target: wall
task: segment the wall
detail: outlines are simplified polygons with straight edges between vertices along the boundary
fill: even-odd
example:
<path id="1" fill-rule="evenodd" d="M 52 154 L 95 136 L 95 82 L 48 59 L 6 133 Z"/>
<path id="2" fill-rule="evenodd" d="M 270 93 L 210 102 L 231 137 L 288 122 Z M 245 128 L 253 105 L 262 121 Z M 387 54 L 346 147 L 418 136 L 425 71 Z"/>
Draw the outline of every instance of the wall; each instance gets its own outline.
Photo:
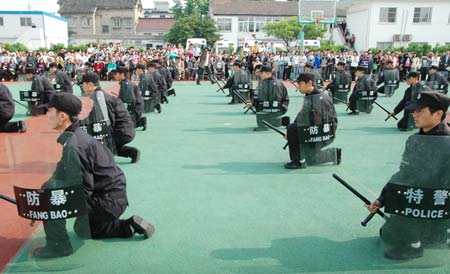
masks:
<path id="1" fill-rule="evenodd" d="M 376 47 L 378 42 L 393 42 L 393 34 L 412 34 L 412 41 L 408 42 L 396 42 L 393 46 L 406 46 L 411 42 L 427 42 L 433 46 L 437 43 L 444 44 L 450 42 L 450 24 L 448 24 L 450 8 L 450 1 L 446 0 L 422 1 L 412 1 L 400 0 L 394 1 L 376 0 L 371 2 L 369 10 L 369 4 L 357 4 L 352 6 L 347 13 L 347 24 L 352 31 L 353 29 L 356 37 L 356 47 L 358 50 Z M 431 23 L 413 23 L 414 7 L 432 7 L 432 12 Z M 379 20 L 380 7 L 397 7 L 397 15 L 395 23 L 380 23 Z M 367 33 L 364 32 L 364 26 L 368 29 Z"/>

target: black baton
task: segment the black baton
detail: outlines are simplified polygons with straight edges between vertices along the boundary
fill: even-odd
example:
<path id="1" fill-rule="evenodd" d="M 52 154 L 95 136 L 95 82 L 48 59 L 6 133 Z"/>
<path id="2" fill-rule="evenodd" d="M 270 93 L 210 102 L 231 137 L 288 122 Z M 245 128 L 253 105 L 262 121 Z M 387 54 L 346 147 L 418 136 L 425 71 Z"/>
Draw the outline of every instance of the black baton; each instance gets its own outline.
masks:
<path id="1" fill-rule="evenodd" d="M 390 112 L 378 103 L 375 101 L 373 101 L 374 103 L 384 111 L 389 114 L 390 114 Z M 398 119 L 394 114 L 392 117 L 396 120 L 398 120 Z M 390 117 L 392 116 L 389 116 L 384 120 L 387 121 Z"/>
<path id="2" fill-rule="evenodd" d="M 14 102 L 15 102 L 20 105 L 28 109 L 28 106 L 25 105 L 18 101 L 14 99 L 13 98 Z"/>
<path id="3" fill-rule="evenodd" d="M 243 104 L 246 104 L 246 99 L 238 92 L 233 91 L 233 95 L 234 94 L 241 100 L 245 103 Z M 251 110 L 252 110 L 253 113 L 256 114 L 256 111 L 252 106 L 248 108 Z M 243 113 L 246 114 L 246 112 Z"/>
<path id="4" fill-rule="evenodd" d="M 334 173 L 333 172 L 333 177 L 360 199 L 367 205 L 370 205 L 370 201 L 346 182 L 344 180 Z M 375 213 L 370 213 L 361 223 L 362 226 L 366 226 L 367 224 L 372 218 L 375 214 Z M 376 212 L 376 215 L 377 214 L 384 218 L 384 214 L 382 211 L 378 209 Z"/>
<path id="5" fill-rule="evenodd" d="M 266 126 L 275 131 L 284 137 L 285 137 L 285 133 L 284 133 L 266 121 L 264 120 L 261 121 L 266 125 Z M 288 141 L 283 148 L 285 150 L 288 146 Z"/>
<path id="6" fill-rule="evenodd" d="M 16 201 L 14 199 L 3 194 L 0 194 L 0 199 L 2 199 L 14 204 L 16 204 Z"/>
<path id="7" fill-rule="evenodd" d="M 335 99 L 335 100 L 343 103 L 347 105 L 348 107 L 349 103 L 346 101 L 342 100 L 335 97 L 332 98 Z"/>

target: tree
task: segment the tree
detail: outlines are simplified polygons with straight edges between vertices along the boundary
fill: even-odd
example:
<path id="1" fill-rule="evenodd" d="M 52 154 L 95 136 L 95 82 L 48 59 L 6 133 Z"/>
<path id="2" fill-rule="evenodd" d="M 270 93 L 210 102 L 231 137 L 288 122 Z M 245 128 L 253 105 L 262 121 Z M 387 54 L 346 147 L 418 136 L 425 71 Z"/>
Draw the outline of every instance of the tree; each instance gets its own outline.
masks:
<path id="1" fill-rule="evenodd" d="M 185 45 L 187 38 L 205 38 L 208 44 L 212 44 L 221 38 L 215 23 L 215 21 L 208 16 L 209 0 L 188 0 L 184 1 L 176 0 L 175 4 L 172 8 L 172 12 L 174 12 L 174 23 L 169 32 L 164 36 L 165 41 L 175 44 L 181 43 L 181 44 Z"/>
<path id="2" fill-rule="evenodd" d="M 289 42 L 292 40 L 297 38 L 302 28 L 302 25 L 299 25 L 297 21 L 297 17 L 292 17 L 288 19 L 279 20 L 281 21 L 266 24 L 263 29 L 267 34 L 267 35 L 275 37 L 279 39 L 283 40 L 288 49 L 289 47 Z M 305 39 L 313 39 L 322 38 L 324 34 L 325 30 L 321 25 L 305 25 L 303 30 L 305 35 L 304 34 Z"/>

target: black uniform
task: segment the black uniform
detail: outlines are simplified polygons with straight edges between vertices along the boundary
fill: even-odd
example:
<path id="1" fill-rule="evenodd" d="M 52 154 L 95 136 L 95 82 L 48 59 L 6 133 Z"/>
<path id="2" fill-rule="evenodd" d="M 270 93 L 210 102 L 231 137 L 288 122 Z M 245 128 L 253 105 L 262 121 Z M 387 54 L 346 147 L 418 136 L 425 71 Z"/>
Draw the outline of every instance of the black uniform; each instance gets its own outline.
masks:
<path id="1" fill-rule="evenodd" d="M 299 162 L 306 167 L 306 163 L 309 165 L 317 165 L 325 163 L 332 162 L 335 164 L 339 164 L 338 160 L 339 156 L 337 154 L 338 149 L 335 148 L 321 149 L 332 143 L 334 139 L 324 141 L 313 144 L 300 144 L 299 131 L 299 125 L 303 124 L 309 126 L 314 126 L 321 125 L 325 123 L 332 124 L 332 128 L 328 129 L 334 134 L 337 127 L 337 117 L 332 98 L 328 95 L 315 88 L 310 94 L 306 94 L 303 105 L 294 122 L 287 127 L 287 135 L 289 147 L 289 153 L 291 161 L 295 161 Z M 318 101 L 309 98 L 314 98 L 321 99 Z M 320 101 L 319 105 L 314 106 L 314 101 L 316 104 Z"/>
<path id="2" fill-rule="evenodd" d="M 173 81 L 170 71 L 167 70 L 167 68 L 160 66 L 157 70 L 161 76 L 165 81 L 166 85 L 166 89 L 162 92 L 161 96 L 161 100 L 163 104 L 164 102 L 168 103 L 168 99 L 167 98 L 168 94 L 168 90 L 171 89 L 171 88 Z"/>
<path id="3" fill-rule="evenodd" d="M 94 139 L 79 127 L 79 123 L 75 122 L 65 130 L 74 134 L 67 135 L 63 133 L 58 139 L 58 143 L 63 144 L 63 158 L 58 162 L 56 171 L 52 178 L 57 181 L 62 182 L 66 185 L 70 185 L 69 181 L 80 176 L 73 173 L 78 171 L 71 168 L 76 164 L 71 165 L 71 161 L 79 161 L 81 166 L 81 176 L 87 203 L 89 220 L 90 232 L 92 238 L 110 238 L 114 237 L 125 238 L 133 236 L 133 232 L 128 221 L 118 219 L 125 210 L 128 205 L 126 190 L 126 180 L 122 171 L 115 162 L 112 153 L 104 146 Z M 53 221 L 45 223 L 47 234 L 47 246 L 53 242 L 61 242 L 70 239 L 65 228 L 65 221 Z M 75 231 L 82 236 L 86 232 L 79 229 L 84 226 L 83 219 L 77 219 L 75 226 Z M 59 187 L 48 183 L 43 188 L 52 188 Z M 75 155 L 69 151 L 76 151 Z"/>
<path id="4" fill-rule="evenodd" d="M 66 92 L 73 93 L 72 82 L 68 75 L 64 72 L 60 70 L 56 70 L 55 75 L 55 82 L 56 88 L 54 85 L 55 90 L 58 92 Z"/>
<path id="5" fill-rule="evenodd" d="M 140 91 L 144 101 L 144 111 L 145 113 L 154 111 L 153 110 L 153 106 L 154 108 L 159 102 L 160 101 L 156 99 L 159 98 L 159 91 L 154 76 L 154 74 L 147 73 L 143 73 L 143 74 L 139 76 L 139 82 L 138 87 Z"/>
<path id="6" fill-rule="evenodd" d="M 119 93 L 119 97 L 123 102 L 131 117 L 135 127 L 142 127 L 146 128 L 147 121 L 145 116 L 142 116 L 144 112 L 144 101 L 139 90 L 138 86 L 133 82 L 125 78 L 119 83 L 120 87 Z"/>
<path id="7" fill-rule="evenodd" d="M 369 76 L 365 75 L 364 76 L 357 79 L 355 87 L 349 99 L 349 109 L 353 112 L 359 111 L 358 110 L 358 101 L 362 98 L 363 94 L 364 93 L 368 93 L 373 92 L 373 100 L 367 100 L 369 101 L 367 106 L 366 112 L 370 112 L 372 107 L 371 103 L 377 98 L 377 93 L 373 86 L 370 82 Z"/>
<path id="8" fill-rule="evenodd" d="M 247 97 L 250 95 L 249 92 L 251 88 L 251 81 L 249 76 L 246 70 L 240 69 L 234 73 L 232 77 L 228 79 L 226 83 L 222 88 L 222 89 L 229 88 L 230 92 L 232 96 L 232 99 L 230 103 L 238 103 L 242 101 L 234 94 L 240 90 L 245 90 L 244 85 L 247 85 L 248 94 L 244 94 L 240 93 L 245 97 Z"/>
<path id="9" fill-rule="evenodd" d="M 409 186 L 429 188 L 442 188 L 446 189 L 450 188 L 450 173 L 448 168 L 450 165 L 450 159 L 449 155 L 450 147 L 450 138 L 442 138 L 446 136 L 450 137 L 450 132 L 446 124 L 442 122 L 426 133 L 421 129 L 419 133 L 408 138 L 399 171 L 391 177 L 390 182 L 396 184 L 404 184 Z M 448 221 L 419 221 L 401 216 L 391 215 L 381 229 L 381 237 L 385 242 L 395 246 L 408 246 L 413 243 L 422 242 L 422 244 L 433 243 L 444 243 L 447 239 L 447 228 L 450 228 Z M 377 200 L 384 206 L 388 189 L 386 185 Z"/>
<path id="10" fill-rule="evenodd" d="M 159 96 L 157 99 L 157 106 L 159 106 L 159 110 L 162 102 L 163 98 L 164 95 L 167 90 L 167 83 L 163 76 L 156 70 L 155 72 L 151 73 L 148 74 L 153 75 L 153 77 L 157 85 L 159 92 Z"/>
<path id="11" fill-rule="evenodd" d="M 24 121 L 8 122 L 13 118 L 15 110 L 15 106 L 12 95 L 6 85 L 0 84 L 0 132 L 17 132 L 26 130 L 25 129 Z"/>
<path id="12" fill-rule="evenodd" d="M 31 91 L 39 93 L 39 101 L 33 102 L 28 102 L 29 112 L 32 116 L 46 114 L 47 110 L 45 107 L 37 107 L 40 105 L 47 104 L 50 100 L 51 96 L 55 93 L 54 87 L 46 77 L 38 75 L 33 75 L 32 80 Z"/>
<path id="13" fill-rule="evenodd" d="M 111 122 L 112 132 L 113 139 L 116 145 L 117 153 L 118 156 L 132 158 L 132 162 L 136 162 L 136 157 L 139 158 L 139 150 L 133 147 L 124 145 L 130 143 L 134 139 L 135 135 L 135 131 L 133 122 L 129 113 L 120 99 L 109 94 L 105 93 L 105 99 L 108 110 L 109 118 Z"/>

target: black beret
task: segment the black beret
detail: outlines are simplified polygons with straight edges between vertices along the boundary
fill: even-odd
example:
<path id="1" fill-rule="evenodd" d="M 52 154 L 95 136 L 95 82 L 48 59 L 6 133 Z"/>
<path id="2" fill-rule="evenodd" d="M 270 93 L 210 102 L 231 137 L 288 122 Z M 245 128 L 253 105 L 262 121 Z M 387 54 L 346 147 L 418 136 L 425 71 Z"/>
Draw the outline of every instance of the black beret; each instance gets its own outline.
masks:
<path id="1" fill-rule="evenodd" d="M 424 91 L 420 93 L 419 94 L 416 102 L 407 106 L 405 109 L 410 110 L 422 109 L 423 108 L 428 107 L 431 109 L 440 110 L 444 110 L 442 111 L 446 112 L 450 104 L 450 97 L 442 93 L 435 91 Z"/>
<path id="2" fill-rule="evenodd" d="M 126 73 L 128 72 L 128 68 L 124 67 L 125 66 L 120 66 L 118 67 L 112 71 L 113 74 L 118 73 L 122 74 L 121 73 L 127 74 Z"/>
<path id="3" fill-rule="evenodd" d="M 72 94 L 67 92 L 61 92 L 52 96 L 48 104 L 47 105 L 48 109 L 52 107 L 61 112 L 64 112 L 71 116 L 76 116 L 81 112 L 82 104 L 81 100 L 79 98 Z"/>
<path id="4" fill-rule="evenodd" d="M 362 71 L 366 73 L 368 68 L 363 66 L 357 66 L 356 71 Z"/>
<path id="5" fill-rule="evenodd" d="M 27 67 L 25 70 L 26 74 L 31 73 L 31 74 L 35 74 L 36 71 L 35 68 L 31 67 Z"/>
<path id="6" fill-rule="evenodd" d="M 145 70 L 145 66 L 142 64 L 137 64 L 136 69 L 140 69 Z"/>
<path id="7" fill-rule="evenodd" d="M 345 62 L 341 61 L 340 60 L 337 64 L 337 65 L 344 66 L 345 66 Z"/>
<path id="8" fill-rule="evenodd" d="M 272 67 L 267 65 L 262 65 L 264 66 L 261 66 L 260 70 L 261 74 L 263 72 L 272 72 Z"/>
<path id="9" fill-rule="evenodd" d="M 312 81 L 314 85 L 314 83 L 315 75 L 312 73 L 306 72 L 302 72 L 304 73 L 300 73 L 296 81 L 297 82 L 302 82 L 309 83 L 307 82 Z"/>
<path id="10" fill-rule="evenodd" d="M 242 63 L 238 61 L 237 61 L 235 62 L 234 62 L 232 66 L 236 66 L 241 67 Z"/>
<path id="11" fill-rule="evenodd" d="M 84 74 L 81 80 L 82 83 L 93 83 L 97 85 L 98 85 L 99 81 L 99 78 L 97 74 L 93 72 L 88 71 L 85 75 Z"/>
<path id="12" fill-rule="evenodd" d="M 419 78 L 420 74 L 419 73 L 415 71 L 411 71 L 407 76 L 407 78 Z"/>

